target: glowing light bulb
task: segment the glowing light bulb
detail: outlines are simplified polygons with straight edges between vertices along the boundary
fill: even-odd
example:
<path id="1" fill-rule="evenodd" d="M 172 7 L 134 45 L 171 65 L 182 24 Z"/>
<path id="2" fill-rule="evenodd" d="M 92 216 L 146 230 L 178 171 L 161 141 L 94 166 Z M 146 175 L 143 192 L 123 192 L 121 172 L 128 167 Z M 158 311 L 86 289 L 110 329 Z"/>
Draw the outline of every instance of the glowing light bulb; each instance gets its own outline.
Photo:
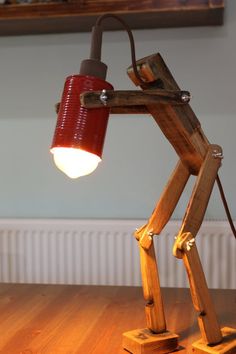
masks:
<path id="1" fill-rule="evenodd" d="M 81 149 L 71 148 L 55 147 L 50 150 L 52 152 L 56 166 L 69 177 L 74 179 L 83 176 L 87 175 L 93 172 L 97 168 L 98 164 L 102 159 L 98 156 Z"/>

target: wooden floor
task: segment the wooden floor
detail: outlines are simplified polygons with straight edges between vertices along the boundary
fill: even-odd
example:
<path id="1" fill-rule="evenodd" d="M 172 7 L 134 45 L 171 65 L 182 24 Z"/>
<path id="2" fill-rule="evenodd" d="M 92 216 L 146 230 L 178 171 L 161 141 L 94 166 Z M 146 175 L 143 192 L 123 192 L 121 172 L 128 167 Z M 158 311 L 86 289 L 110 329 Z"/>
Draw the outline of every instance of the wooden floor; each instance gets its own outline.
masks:
<path id="1" fill-rule="evenodd" d="M 119 287 L 52 285 L 30 285 L 0 284 L 0 354 L 7 354 L 121 354 L 128 353 L 122 349 L 122 333 L 129 330 L 145 327 L 144 308 L 144 302 L 141 288 L 135 287 Z M 163 289 L 163 293 L 168 329 L 180 335 L 180 348 L 179 353 L 191 353 L 190 344 L 199 338 L 199 331 L 197 326 L 196 315 L 193 309 L 188 289 Z M 232 290 L 213 290 L 211 292 L 221 325 L 226 326 L 236 327 L 236 292 Z"/>

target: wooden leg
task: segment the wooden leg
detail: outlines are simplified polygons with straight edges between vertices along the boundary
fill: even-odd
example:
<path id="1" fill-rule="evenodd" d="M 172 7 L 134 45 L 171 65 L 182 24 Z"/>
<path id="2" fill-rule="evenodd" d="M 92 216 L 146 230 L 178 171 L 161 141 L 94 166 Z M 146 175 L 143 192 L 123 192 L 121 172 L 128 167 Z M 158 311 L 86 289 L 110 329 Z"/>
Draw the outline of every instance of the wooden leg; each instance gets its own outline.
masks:
<path id="1" fill-rule="evenodd" d="M 205 277 L 195 243 L 191 233 L 182 234 L 182 240 L 179 244 L 183 257 L 183 259 L 188 275 L 193 303 L 196 310 L 199 314 L 198 318 L 198 322 L 202 337 L 201 339 L 193 343 L 193 350 L 195 354 L 202 354 L 206 353 L 213 354 L 229 354 L 236 353 L 236 329 L 225 327 L 220 330 L 213 304 L 211 300 Z"/>
<path id="2" fill-rule="evenodd" d="M 178 337 L 176 334 L 166 331 L 166 325 L 160 286 L 154 247 L 153 242 L 147 251 L 140 245 L 140 252 L 141 270 L 143 286 L 144 297 L 147 302 L 145 309 L 146 316 L 147 328 L 130 331 L 123 334 L 123 347 L 130 352 L 136 354 L 168 353 L 174 350 L 178 347 Z"/>
<path id="3" fill-rule="evenodd" d="M 209 294 L 204 274 L 195 244 L 194 239 L 201 225 L 217 174 L 219 168 L 221 163 L 220 159 L 214 157 L 215 152 L 221 153 L 221 148 L 215 145 L 211 145 L 199 172 L 194 188 L 181 229 L 177 237 L 174 247 L 174 255 L 178 258 L 183 258 L 189 280 L 193 303 L 195 308 L 199 313 L 198 321 L 202 337 L 205 342 L 209 344 L 214 344 L 220 342 L 222 338 L 220 330 Z"/>
<path id="4" fill-rule="evenodd" d="M 195 237 L 202 223 L 212 190 L 215 182 L 219 167 L 221 166 L 221 162 L 220 155 L 222 152 L 221 148 L 217 145 L 209 145 L 208 152 L 202 165 L 197 178 L 187 209 L 181 228 L 179 232 L 178 239 L 183 233 L 189 232 Z M 177 258 L 182 258 L 182 255 L 178 248 L 178 242 L 176 242 L 173 252 Z"/>
<path id="5" fill-rule="evenodd" d="M 157 265 L 154 247 L 154 244 L 152 243 L 151 247 L 147 250 L 140 246 L 140 253 L 141 271 L 143 288 L 144 298 L 147 302 L 145 309 L 147 326 L 153 333 L 161 333 L 166 331 L 166 325 L 162 299 L 159 280 L 159 277 L 157 269 Z"/>
<path id="6" fill-rule="evenodd" d="M 152 214 L 148 221 L 148 223 L 135 232 L 135 237 L 139 240 L 140 244 L 143 248 L 147 249 L 151 246 L 152 242 L 152 237 L 150 237 L 150 233 L 154 235 L 160 234 L 160 233 L 169 220 L 177 204 L 182 193 L 189 178 L 190 173 L 186 166 L 179 160 L 176 167 L 171 175 L 167 184 Z"/>
<path id="7" fill-rule="evenodd" d="M 198 318 L 198 322 L 203 340 L 208 344 L 215 344 L 221 342 L 222 338 L 219 325 L 217 319 L 213 305 L 210 296 L 205 277 L 194 239 L 192 233 L 187 233 L 182 235 L 181 240 L 182 241 L 178 240 L 178 246 L 182 253 L 182 257 L 185 265 L 189 280 L 191 293 L 193 302 L 195 309 L 199 314 Z"/>
<path id="8" fill-rule="evenodd" d="M 216 158 L 221 156 L 221 148 L 215 145 L 209 147 L 208 152 L 200 170 L 187 210 L 181 229 L 177 237 L 174 247 L 173 252 L 176 257 L 183 259 L 189 279 L 191 293 L 194 306 L 196 310 L 199 314 L 198 318 L 198 322 L 202 337 L 201 340 L 193 344 L 194 352 L 199 353 L 217 353 L 219 354 L 236 352 L 236 346 L 235 339 L 232 337 L 233 329 L 225 330 L 220 330 L 216 315 L 210 296 L 205 277 L 197 250 L 195 243 L 195 237 L 201 225 L 210 196 L 220 165 L 220 159 Z"/>

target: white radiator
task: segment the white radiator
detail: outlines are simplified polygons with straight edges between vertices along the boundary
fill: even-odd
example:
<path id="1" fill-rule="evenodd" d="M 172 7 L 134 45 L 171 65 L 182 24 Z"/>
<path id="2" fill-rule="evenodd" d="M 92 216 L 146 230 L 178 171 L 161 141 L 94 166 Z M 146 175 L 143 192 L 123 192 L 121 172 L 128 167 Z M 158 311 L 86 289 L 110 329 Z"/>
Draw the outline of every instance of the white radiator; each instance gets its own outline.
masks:
<path id="1" fill-rule="evenodd" d="M 140 220 L 27 220 L 0 220 L 0 282 L 35 283 L 91 284 L 112 285 L 140 285 L 141 283 L 137 242 L 132 235 L 134 230 L 145 222 Z M 204 222 L 197 238 L 197 244 L 209 287 L 214 288 L 236 288 L 236 243 L 227 222 L 215 221 Z M 188 287 L 187 279 L 183 263 L 172 256 L 172 248 L 175 236 L 181 223 L 171 220 L 161 234 L 155 238 L 158 265 L 160 274 L 161 286 L 172 287 Z"/>

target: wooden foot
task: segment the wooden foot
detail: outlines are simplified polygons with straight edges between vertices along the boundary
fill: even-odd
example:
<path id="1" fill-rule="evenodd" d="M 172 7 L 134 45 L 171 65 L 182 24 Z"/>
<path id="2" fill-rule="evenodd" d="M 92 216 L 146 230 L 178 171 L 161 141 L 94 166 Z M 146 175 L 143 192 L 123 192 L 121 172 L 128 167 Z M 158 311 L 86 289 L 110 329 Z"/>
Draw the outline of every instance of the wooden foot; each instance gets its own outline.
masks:
<path id="1" fill-rule="evenodd" d="M 210 346 L 204 343 L 205 342 L 201 339 L 192 344 L 192 351 L 196 354 L 202 354 L 206 353 L 215 354 L 232 354 L 236 353 L 236 329 L 231 328 L 227 327 L 225 327 L 221 329 L 221 331 L 223 336 L 223 340 L 221 343 L 214 345 Z"/>
<path id="2" fill-rule="evenodd" d="M 169 353 L 177 349 L 178 345 L 178 335 L 167 331 L 159 334 L 154 334 L 146 328 L 144 329 L 138 329 L 123 333 L 123 348 L 133 354 L 160 354 Z"/>

